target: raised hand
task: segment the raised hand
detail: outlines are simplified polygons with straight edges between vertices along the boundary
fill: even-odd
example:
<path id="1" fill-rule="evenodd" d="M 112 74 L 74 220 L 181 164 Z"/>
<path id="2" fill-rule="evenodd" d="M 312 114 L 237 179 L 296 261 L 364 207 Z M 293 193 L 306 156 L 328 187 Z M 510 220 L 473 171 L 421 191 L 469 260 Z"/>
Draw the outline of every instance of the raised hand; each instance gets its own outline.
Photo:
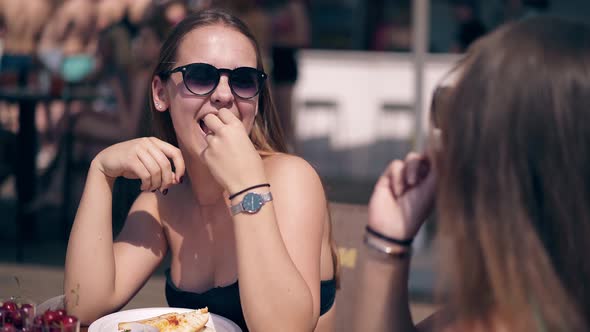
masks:
<path id="1" fill-rule="evenodd" d="M 377 182 L 369 203 L 369 224 L 373 229 L 386 236 L 401 240 L 406 240 L 414 237 L 423 223 L 430 213 L 433 207 L 436 183 L 436 174 L 427 157 L 416 153 L 410 153 L 404 161 L 398 160 L 392 161 Z"/>
<path id="2" fill-rule="evenodd" d="M 141 179 L 141 190 L 147 191 L 148 190 L 153 191 L 158 189 L 163 192 L 168 189 L 171 185 L 178 184 L 185 171 L 185 164 L 180 150 L 174 146 L 168 143 L 154 137 L 144 137 L 119 143 L 111 146 L 100 152 L 92 162 L 102 173 L 111 178 L 114 178 L 122 176 L 130 179 Z M 174 171 L 171 169 L 174 164 Z"/>
<path id="3" fill-rule="evenodd" d="M 243 124 L 230 110 L 222 109 L 216 114 L 208 114 L 203 119 L 205 123 L 212 133 L 206 136 L 208 146 L 203 152 L 202 157 L 208 166 L 210 171 L 220 185 L 224 187 L 230 194 L 241 190 L 250 186 L 266 182 L 266 177 L 262 160 L 251 141 Z"/>

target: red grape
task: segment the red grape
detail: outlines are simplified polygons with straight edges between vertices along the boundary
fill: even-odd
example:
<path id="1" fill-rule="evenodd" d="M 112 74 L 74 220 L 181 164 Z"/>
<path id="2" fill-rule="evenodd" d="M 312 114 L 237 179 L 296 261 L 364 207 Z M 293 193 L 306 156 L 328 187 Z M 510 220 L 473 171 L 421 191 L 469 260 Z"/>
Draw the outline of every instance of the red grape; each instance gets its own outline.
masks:
<path id="1" fill-rule="evenodd" d="M 21 312 L 17 310 L 18 311 L 13 311 L 9 313 L 10 319 L 12 323 L 18 330 L 18 328 L 22 328 L 23 324 L 23 317 Z"/>
<path id="2" fill-rule="evenodd" d="M 59 309 L 54 312 L 57 314 L 57 319 L 61 319 L 63 317 L 67 315 L 67 313 L 65 309 Z"/>
<path id="3" fill-rule="evenodd" d="M 38 315 L 34 318 L 33 323 L 33 324 L 37 326 L 37 325 L 39 326 L 43 325 L 43 315 Z"/>
<path id="4" fill-rule="evenodd" d="M 78 320 L 75 316 L 67 315 L 63 317 L 62 316 L 61 322 L 64 326 L 68 326 L 77 324 Z"/>
<path id="5" fill-rule="evenodd" d="M 33 321 L 33 332 L 43 332 L 43 326 L 44 324 L 42 315 L 39 315 L 35 317 Z"/>
<path id="6" fill-rule="evenodd" d="M 15 326 L 9 323 L 5 323 L 0 329 L 0 332 L 16 332 L 16 330 Z"/>
<path id="7" fill-rule="evenodd" d="M 21 310 L 21 311 L 26 318 L 33 318 L 35 311 L 33 305 L 28 303 L 24 303 L 26 304 L 22 304 L 20 308 Z"/>
<path id="8" fill-rule="evenodd" d="M 78 319 L 74 316 L 67 315 L 63 317 L 62 316 L 61 322 L 63 330 L 63 332 L 77 332 L 78 324 Z"/>
<path id="9" fill-rule="evenodd" d="M 17 306 L 15 302 L 9 301 L 3 303 L 2 308 L 8 311 L 12 312 L 17 310 Z"/>
<path id="10" fill-rule="evenodd" d="M 47 310 L 43 315 L 43 320 L 44 324 L 49 325 L 58 319 L 57 313 L 56 312 L 51 310 Z"/>

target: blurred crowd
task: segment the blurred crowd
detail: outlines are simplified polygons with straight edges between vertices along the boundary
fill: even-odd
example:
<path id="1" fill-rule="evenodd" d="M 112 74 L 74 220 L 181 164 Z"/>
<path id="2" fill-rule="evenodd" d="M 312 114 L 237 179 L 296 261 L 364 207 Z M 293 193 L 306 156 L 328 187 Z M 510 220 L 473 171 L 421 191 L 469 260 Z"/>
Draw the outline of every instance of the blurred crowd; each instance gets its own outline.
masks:
<path id="1" fill-rule="evenodd" d="M 490 32 L 499 26 L 505 23 L 545 13 L 551 8 L 551 0 L 504 0 L 492 1 L 470 0 L 444 0 L 442 1 L 432 1 L 432 13 L 443 18 L 450 15 L 451 22 L 447 22 L 453 29 L 450 44 L 437 42 L 432 39 L 428 51 L 436 53 L 440 52 L 463 53 L 474 41 Z M 382 1 L 382 0 L 368 7 L 375 19 L 368 23 L 371 34 L 368 48 L 372 50 L 385 51 L 410 52 L 412 48 L 412 26 L 411 22 L 412 0 Z M 431 23 L 434 29 L 440 28 L 433 19 Z M 440 8 L 448 8 L 450 12 L 439 12 Z"/>
<path id="2" fill-rule="evenodd" d="M 265 69 L 271 76 L 279 109 L 284 109 L 282 123 L 287 137 L 292 143 L 291 92 L 297 77 L 296 50 L 309 44 L 309 27 L 306 2 L 301 0 L 263 1 L 249 0 L 0 0 L 0 37 L 1 43 L 0 74 L 0 89 L 13 89 L 17 87 L 52 97 L 52 101 L 39 103 L 36 113 L 36 126 L 39 133 L 37 161 L 39 172 L 52 171 L 50 178 L 42 187 L 51 187 L 51 181 L 58 182 L 54 169 L 59 169 L 60 154 L 65 138 L 73 141 L 73 158 L 88 163 L 95 154 L 108 145 L 135 137 L 149 135 L 151 131 L 147 99 L 155 63 L 158 59 L 161 44 L 170 30 L 188 14 L 211 7 L 222 8 L 238 16 L 252 29 L 263 49 Z M 13 172 L 16 133 L 18 129 L 18 106 L 0 102 L 0 183 Z M 75 100 L 66 105 L 60 98 L 66 91 L 83 91 L 95 96 L 89 100 Z"/>

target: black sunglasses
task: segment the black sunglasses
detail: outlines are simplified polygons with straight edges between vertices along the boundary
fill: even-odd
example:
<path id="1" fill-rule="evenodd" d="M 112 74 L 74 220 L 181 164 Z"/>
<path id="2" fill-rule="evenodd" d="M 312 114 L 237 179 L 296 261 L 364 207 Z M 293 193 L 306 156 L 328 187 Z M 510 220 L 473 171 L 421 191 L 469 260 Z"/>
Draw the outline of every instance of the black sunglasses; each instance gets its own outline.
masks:
<path id="1" fill-rule="evenodd" d="M 169 76 L 176 72 L 181 72 L 183 77 L 183 81 L 186 88 L 195 95 L 202 96 L 207 95 L 214 91 L 218 85 L 222 74 L 227 73 L 229 80 L 229 84 L 232 92 L 239 97 L 243 99 L 250 99 L 258 95 L 267 77 L 266 73 L 251 67 L 241 67 L 233 69 L 220 68 L 204 63 L 194 63 L 178 67 L 161 73 L 160 76 Z"/>

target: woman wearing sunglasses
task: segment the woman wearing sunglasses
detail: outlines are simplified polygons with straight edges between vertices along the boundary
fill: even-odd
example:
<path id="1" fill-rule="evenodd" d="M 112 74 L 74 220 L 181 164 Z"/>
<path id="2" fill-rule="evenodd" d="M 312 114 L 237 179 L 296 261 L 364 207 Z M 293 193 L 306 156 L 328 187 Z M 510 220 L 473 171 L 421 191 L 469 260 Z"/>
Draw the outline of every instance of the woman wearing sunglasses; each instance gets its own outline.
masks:
<path id="1" fill-rule="evenodd" d="M 433 120 L 440 142 L 430 156 L 411 154 L 403 161 L 394 161 L 379 180 L 372 195 L 369 209 L 370 217 L 365 238 L 371 254 L 364 266 L 364 282 L 359 303 L 359 316 L 364 318 L 355 331 L 588 331 L 590 327 L 590 261 L 586 256 L 590 251 L 590 155 L 587 150 L 590 136 L 590 26 L 558 19 L 541 17 L 508 24 L 472 45 L 456 71 L 457 79 L 448 89 L 439 89 L 435 96 Z M 437 315 L 415 327 L 410 316 L 407 287 L 411 241 L 430 212 L 436 201 L 439 253 L 445 308 Z M 372 320 L 375 312 L 387 314 Z"/>
<path id="2" fill-rule="evenodd" d="M 163 45 L 151 84 L 150 99 L 157 137 L 147 137 L 116 144 L 100 152 L 91 164 L 86 184 L 70 237 L 66 260 L 65 289 L 68 310 L 88 324 L 102 315 L 121 309 L 143 285 L 169 252 L 171 261 L 167 276 L 166 293 L 168 304 L 173 307 L 209 307 L 210 311 L 233 320 L 245 330 L 268 331 L 308 331 L 330 326 L 334 309 L 336 259 L 333 254 L 327 206 L 321 182 L 314 170 L 303 160 L 286 154 L 275 110 L 272 105 L 258 46 L 250 31 L 237 18 L 218 11 L 207 11 L 188 17 L 177 25 Z M 122 177 L 140 179 L 143 191 L 133 205 L 121 232 L 113 242 L 111 220 L 112 189 L 115 178 Z"/>

